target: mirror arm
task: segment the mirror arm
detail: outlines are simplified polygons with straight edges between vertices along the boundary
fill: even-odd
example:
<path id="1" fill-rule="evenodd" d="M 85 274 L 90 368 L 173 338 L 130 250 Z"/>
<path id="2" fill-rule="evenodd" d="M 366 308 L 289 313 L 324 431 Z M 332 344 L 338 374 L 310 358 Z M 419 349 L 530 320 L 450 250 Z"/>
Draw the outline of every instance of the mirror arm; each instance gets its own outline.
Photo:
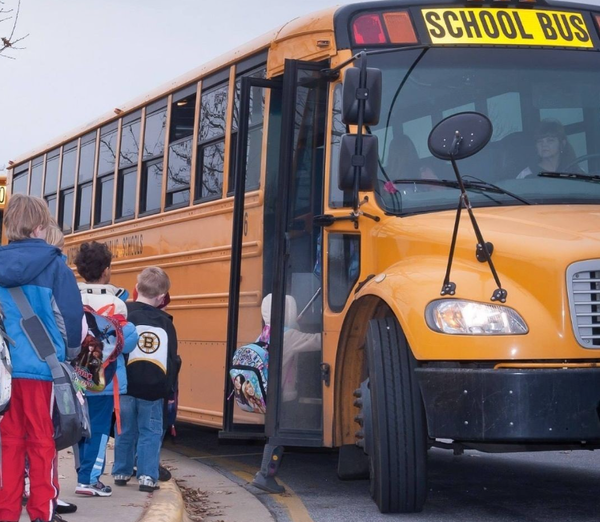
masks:
<path id="1" fill-rule="evenodd" d="M 449 282 L 449 278 L 452 261 L 460 217 L 461 207 L 464 205 L 468 213 L 478 242 L 477 249 L 488 264 L 493 277 L 497 286 L 490 299 L 492 301 L 499 301 L 505 304 L 507 297 L 507 291 L 503 289 L 498 275 L 491 257 L 491 254 L 481 232 L 471 206 L 470 201 L 461 176 L 458 169 L 454 155 L 460 146 L 462 138 L 458 132 L 452 145 L 453 153 L 450 158 L 461 192 L 453 236 L 451 249 L 447 271 L 442 292 L 443 296 L 445 290 L 450 290 L 446 288 L 447 284 L 455 285 L 451 292 L 445 292 L 454 295 L 456 285 Z M 456 150 L 454 148 L 457 141 Z"/>

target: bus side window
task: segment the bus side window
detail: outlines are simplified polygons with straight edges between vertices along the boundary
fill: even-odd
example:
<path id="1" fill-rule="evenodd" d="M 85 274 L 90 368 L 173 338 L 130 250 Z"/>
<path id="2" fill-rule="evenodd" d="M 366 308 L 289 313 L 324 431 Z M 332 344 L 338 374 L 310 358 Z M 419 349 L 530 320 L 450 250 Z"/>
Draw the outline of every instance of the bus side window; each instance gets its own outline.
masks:
<path id="1" fill-rule="evenodd" d="M 77 181 L 77 196 L 75 226 L 75 230 L 83 230 L 89 228 L 91 224 L 92 192 L 93 192 L 93 178 L 96 147 L 96 132 L 93 132 L 81 138 L 81 142 L 79 154 L 79 169 Z"/>
<path id="2" fill-rule="evenodd" d="M 12 184 L 12 194 L 27 194 L 28 175 L 29 171 L 28 164 L 25 169 L 14 173 Z"/>
<path id="3" fill-rule="evenodd" d="M 139 215 L 146 215 L 159 212 L 161 208 L 163 161 L 166 126 L 166 98 L 146 107 L 146 115 L 142 157 L 142 172 L 140 192 Z"/>
<path id="4" fill-rule="evenodd" d="M 79 142 L 75 141 L 63 147 L 60 186 L 58 218 L 58 223 L 65 234 L 71 233 L 73 229 L 74 183 L 75 185 L 76 163 Z"/>
<path id="5" fill-rule="evenodd" d="M 112 223 L 113 209 L 114 179 L 116 158 L 117 132 L 117 121 L 102 128 L 100 134 L 100 144 L 98 158 L 98 168 L 96 182 L 95 207 L 94 225 L 102 226 Z"/>
<path id="6" fill-rule="evenodd" d="M 221 84 L 202 93 L 200 121 L 198 144 L 197 165 L 194 201 L 208 201 L 220 198 L 222 194 L 224 166 L 226 118 L 228 99 L 228 83 Z"/>
<path id="7" fill-rule="evenodd" d="M 196 99 L 196 85 L 194 84 L 174 94 L 171 109 L 167 174 L 167 190 L 165 207 L 172 208 L 188 205 L 190 200 L 190 187 L 193 144 L 192 145 Z"/>
<path id="8" fill-rule="evenodd" d="M 43 167 L 43 156 L 36 158 L 32 161 L 31 180 L 29 191 L 29 195 L 41 197 L 42 193 Z"/>
<path id="9" fill-rule="evenodd" d="M 138 163 L 141 123 L 141 112 L 138 111 L 124 118 L 121 133 L 121 141 L 119 151 L 118 179 L 117 188 L 117 200 L 116 219 L 121 219 L 133 218 L 135 215 L 135 207 L 137 187 L 137 167 Z"/>

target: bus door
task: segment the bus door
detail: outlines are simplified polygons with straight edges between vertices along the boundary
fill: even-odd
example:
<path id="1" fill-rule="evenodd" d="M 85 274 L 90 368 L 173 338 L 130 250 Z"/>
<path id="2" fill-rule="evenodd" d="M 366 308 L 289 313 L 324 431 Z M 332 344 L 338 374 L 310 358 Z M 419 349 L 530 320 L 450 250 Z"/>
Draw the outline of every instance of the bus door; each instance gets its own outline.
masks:
<path id="1" fill-rule="evenodd" d="M 323 316 L 322 310 L 321 255 L 321 229 L 313 225 L 313 218 L 322 213 L 328 83 L 322 78 L 321 71 L 327 64 L 286 60 L 283 79 L 282 122 L 277 203 L 272 311 L 270 379 L 266 431 L 272 445 L 322 446 L 322 415 L 323 409 L 321 372 Z M 277 402 L 272 401 L 275 393 Z"/>
<path id="2" fill-rule="evenodd" d="M 226 369 L 228 374 L 234 350 L 246 343 L 255 341 L 267 323 L 269 361 L 266 416 L 243 412 L 254 405 L 245 403 L 249 397 L 239 395 L 240 401 L 232 400 L 242 392 L 227 377 L 223 437 L 247 438 L 267 435 L 278 444 L 287 445 L 318 446 L 322 445 L 322 411 L 321 350 L 322 310 L 320 229 L 313 226 L 313 217 L 322 213 L 327 84 L 319 74 L 325 65 L 287 60 L 282 80 L 243 79 L 237 148 L 234 223 Z M 268 90 L 269 112 L 266 146 L 266 176 L 264 190 L 263 227 L 253 223 L 252 199 L 244 195 L 243 184 L 252 149 L 252 129 L 259 96 Z M 263 233 L 254 248 L 252 235 L 258 228 Z M 254 251 L 262 251 L 262 270 L 252 266 L 261 258 Z"/>
<path id="3" fill-rule="evenodd" d="M 260 187 L 260 171 L 265 164 L 268 173 L 278 171 L 281 128 L 281 108 L 282 86 L 280 81 L 265 80 L 261 77 L 246 76 L 241 78 L 239 104 L 234 112 L 233 139 L 235 154 L 233 159 L 234 171 L 234 203 L 225 377 L 225 396 L 223 420 L 223 431 L 219 433 L 220 438 L 265 439 L 265 419 L 267 387 L 262 383 L 261 372 L 238 367 L 260 362 L 261 351 L 248 351 L 246 359 L 256 357 L 256 361 L 245 360 L 243 364 L 234 365 L 234 355 L 239 348 L 253 345 L 263 333 L 264 323 L 261 310 L 262 299 L 272 291 L 272 283 L 276 189 L 273 182 L 278 178 L 274 175 L 267 175 L 265 187 Z M 266 140 L 264 138 L 265 120 L 268 126 Z M 265 118 L 265 109 L 269 106 L 269 118 Z M 261 193 L 255 191 L 262 188 L 263 199 L 261 204 Z"/>

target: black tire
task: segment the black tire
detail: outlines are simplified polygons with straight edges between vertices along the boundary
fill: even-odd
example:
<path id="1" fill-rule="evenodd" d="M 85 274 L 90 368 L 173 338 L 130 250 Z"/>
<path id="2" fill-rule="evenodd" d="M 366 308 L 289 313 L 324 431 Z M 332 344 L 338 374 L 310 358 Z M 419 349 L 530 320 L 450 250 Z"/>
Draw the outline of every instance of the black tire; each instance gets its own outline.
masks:
<path id="1" fill-rule="evenodd" d="M 420 512 L 425 502 L 427 491 L 427 432 L 423 404 L 415 373 L 416 362 L 396 318 L 384 318 L 370 321 L 366 343 L 371 409 L 372 441 L 367 442 L 370 452 L 370 467 L 371 495 L 382 513 L 407 513 Z"/>

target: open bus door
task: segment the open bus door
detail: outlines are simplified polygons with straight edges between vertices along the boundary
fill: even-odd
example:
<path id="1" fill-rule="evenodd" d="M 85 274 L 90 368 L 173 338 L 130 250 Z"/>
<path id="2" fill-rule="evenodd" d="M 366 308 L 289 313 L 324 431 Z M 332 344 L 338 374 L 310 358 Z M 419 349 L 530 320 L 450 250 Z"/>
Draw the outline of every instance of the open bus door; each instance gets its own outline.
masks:
<path id="1" fill-rule="evenodd" d="M 235 202 L 226 369 L 228 374 L 234 350 L 242 344 L 241 335 L 253 342 L 262 329 L 261 317 L 245 312 L 245 305 L 256 299 L 256 293 L 248 292 L 250 275 L 261 273 L 245 269 L 253 262 L 247 221 L 249 201 L 244 195 L 243 187 L 249 141 L 251 137 L 253 93 L 261 89 L 270 89 L 269 119 L 264 210 L 264 253 L 262 294 L 259 298 L 272 294 L 268 395 L 265 425 L 237 421 L 243 417 L 229 397 L 235 392 L 227 374 L 223 437 L 250 438 L 254 433 L 269 437 L 269 446 L 323 446 L 322 414 L 321 341 L 322 328 L 321 255 L 321 228 L 313 226 L 313 218 L 322 213 L 325 140 L 326 134 L 327 81 L 321 75 L 324 64 L 286 60 L 282 82 L 248 78 L 242 80 L 242 94 L 240 106 L 240 129 L 238 137 Z M 253 331 L 254 339 L 247 334 L 248 329 Z"/>

